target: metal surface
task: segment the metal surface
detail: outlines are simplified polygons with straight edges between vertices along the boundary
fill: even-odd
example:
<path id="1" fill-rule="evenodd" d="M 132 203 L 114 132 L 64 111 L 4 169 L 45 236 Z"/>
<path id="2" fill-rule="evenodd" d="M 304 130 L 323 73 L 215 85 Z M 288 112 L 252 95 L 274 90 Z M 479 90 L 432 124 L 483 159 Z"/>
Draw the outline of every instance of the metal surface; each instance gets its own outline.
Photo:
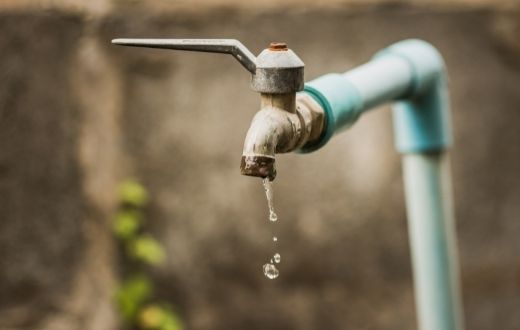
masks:
<path id="1" fill-rule="evenodd" d="M 300 119 L 304 122 L 304 126 L 307 131 L 306 140 L 300 143 L 296 151 L 300 151 L 313 145 L 319 141 L 324 131 L 325 123 L 325 113 L 323 108 L 312 97 L 305 93 L 299 93 L 297 95 L 296 112 L 300 115 Z"/>
<path id="2" fill-rule="evenodd" d="M 312 137 L 320 136 L 323 125 L 324 115 L 315 114 L 322 109 L 318 104 L 313 103 L 313 109 L 309 110 L 312 100 L 302 105 L 298 114 L 295 103 L 296 92 L 303 90 L 304 84 L 304 64 L 299 57 L 282 42 L 273 42 L 256 57 L 240 42 L 234 39 L 115 39 L 111 42 L 118 45 L 216 53 L 232 54 L 252 75 L 251 84 L 252 89 L 261 93 L 261 109 L 254 118 L 245 143 L 243 156 L 241 162 L 241 172 L 245 175 L 268 177 L 273 180 L 276 174 L 274 157 L 275 153 L 292 151 L 306 143 L 312 131 Z M 317 132 L 315 127 L 319 127 L 321 131 Z"/>
<path id="3" fill-rule="evenodd" d="M 258 55 L 256 63 L 257 66 L 256 71 L 252 78 L 251 85 L 253 90 L 262 93 L 294 93 L 303 90 L 304 84 L 304 64 L 298 56 L 291 50 L 287 48 L 275 49 L 268 48 L 264 50 Z"/>
<path id="4" fill-rule="evenodd" d="M 112 43 L 117 45 L 128 46 L 166 49 L 192 51 L 229 54 L 236 58 L 247 70 L 253 74 L 255 74 L 256 68 L 256 58 L 240 41 L 233 39 L 125 39 L 121 38 L 119 39 L 113 39 Z"/>
<path id="5" fill-rule="evenodd" d="M 237 40 L 231 39 L 115 39 L 111 42 L 118 45 L 216 53 L 232 54 L 252 75 L 251 84 L 252 89 L 261 93 L 261 109 L 254 118 L 245 141 L 244 151 L 241 163 L 241 172 L 245 175 L 268 177 L 273 180 L 276 174 L 274 157 L 275 153 L 288 152 L 300 147 L 307 142 L 313 127 L 319 127 L 321 131 L 317 133 L 315 128 L 312 136 L 320 136 L 323 125 L 324 116 L 315 113 L 322 108 L 315 103 L 313 111 L 309 110 L 310 101 L 300 107 L 301 111 L 297 113 L 295 102 L 296 92 L 303 90 L 304 84 L 304 64 L 299 57 L 282 42 L 271 43 L 268 48 L 263 50 L 257 58 L 241 43 Z"/>
<path id="6" fill-rule="evenodd" d="M 111 42 L 116 45 L 179 50 L 229 54 L 236 58 L 252 75 L 251 85 L 252 89 L 260 93 L 270 93 L 275 94 L 294 93 L 303 90 L 304 82 L 304 64 L 298 56 L 283 43 L 270 43 L 269 48 L 262 50 L 257 59 L 240 41 L 233 39 L 115 39 Z"/>
<path id="7" fill-rule="evenodd" d="M 452 191 L 448 157 L 441 152 L 434 153 L 406 154 L 403 159 L 403 167 L 406 197 L 406 203 L 413 264 L 415 293 L 419 324 L 420 330 L 452 330 L 463 329 L 462 307 L 458 279 L 458 261 L 456 245 L 455 223 L 452 202 Z"/>
<path id="8" fill-rule="evenodd" d="M 298 94 L 295 103 L 293 94 L 262 94 L 262 108 L 254 117 L 245 139 L 241 167 L 242 174 L 251 176 L 268 177 L 272 180 L 276 177 L 275 154 L 290 152 L 298 149 L 307 144 L 315 143 L 322 131 L 324 124 L 324 115 L 323 110 L 312 98 L 304 94 Z"/>

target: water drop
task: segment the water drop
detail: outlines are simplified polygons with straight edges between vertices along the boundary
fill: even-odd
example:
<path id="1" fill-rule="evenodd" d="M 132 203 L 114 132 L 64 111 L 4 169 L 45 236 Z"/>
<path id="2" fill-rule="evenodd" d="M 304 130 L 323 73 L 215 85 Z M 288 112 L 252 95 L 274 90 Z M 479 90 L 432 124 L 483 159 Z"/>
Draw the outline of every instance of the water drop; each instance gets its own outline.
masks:
<path id="1" fill-rule="evenodd" d="M 268 178 L 264 178 L 262 181 L 266 196 L 268 204 L 269 214 L 269 220 L 272 222 L 276 222 L 278 219 L 278 217 L 274 210 L 274 203 L 272 182 Z M 279 276 L 279 272 L 274 263 L 280 263 L 281 257 L 277 252 L 270 260 L 270 263 L 264 264 L 263 267 L 263 271 L 265 276 L 270 279 L 274 279 Z M 278 238 L 275 236 L 273 236 L 273 241 L 277 242 Z"/>
<path id="2" fill-rule="evenodd" d="M 269 212 L 269 219 L 272 223 L 273 222 L 277 221 L 278 219 L 277 215 L 274 210 L 274 199 L 273 192 L 272 183 L 268 178 L 264 178 L 262 181 L 264 188 L 268 204 Z"/>
<path id="3" fill-rule="evenodd" d="M 275 265 L 270 263 L 263 265 L 263 268 L 264 274 L 267 278 L 272 279 L 278 278 L 279 272 Z"/>
<path id="4" fill-rule="evenodd" d="M 272 222 L 274 222 L 278 220 L 277 214 L 275 212 L 271 211 L 270 210 L 269 220 Z"/>

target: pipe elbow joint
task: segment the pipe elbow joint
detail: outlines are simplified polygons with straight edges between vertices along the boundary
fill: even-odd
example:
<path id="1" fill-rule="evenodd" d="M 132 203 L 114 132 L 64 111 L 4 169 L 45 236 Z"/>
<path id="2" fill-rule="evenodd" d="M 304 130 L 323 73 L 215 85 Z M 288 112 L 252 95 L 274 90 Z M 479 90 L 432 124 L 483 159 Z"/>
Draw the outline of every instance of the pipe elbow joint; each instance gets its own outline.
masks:
<path id="1" fill-rule="evenodd" d="M 412 85 L 410 89 L 408 97 L 412 97 L 427 92 L 432 89 L 439 79 L 445 79 L 446 73 L 445 63 L 441 54 L 433 45 L 425 41 L 418 39 L 409 39 L 393 44 L 374 55 L 375 59 L 385 56 L 397 56 L 406 60 L 411 67 L 413 75 L 412 80 Z"/>
<path id="2" fill-rule="evenodd" d="M 391 101 L 393 102 L 394 122 L 396 138 L 396 147 L 401 153 L 442 151 L 452 144 L 445 64 L 439 50 L 423 40 L 411 39 L 396 43 L 375 54 L 373 60 L 343 74 L 326 74 L 306 84 L 303 92 L 312 96 L 325 110 L 326 124 L 325 133 L 319 141 L 304 152 L 311 152 L 326 144 L 332 136 L 355 123 L 362 113 L 378 105 Z"/>
<path id="3" fill-rule="evenodd" d="M 399 56 L 408 62 L 412 70 L 412 79 L 410 91 L 395 103 L 393 107 L 395 132 L 396 136 L 395 143 L 397 148 L 401 153 L 422 152 L 434 152 L 441 151 L 451 146 L 453 141 L 449 105 L 449 98 L 447 86 L 447 76 L 445 64 L 442 55 L 434 46 L 425 41 L 416 39 L 411 39 L 396 43 L 376 54 L 376 58 L 382 56 Z"/>

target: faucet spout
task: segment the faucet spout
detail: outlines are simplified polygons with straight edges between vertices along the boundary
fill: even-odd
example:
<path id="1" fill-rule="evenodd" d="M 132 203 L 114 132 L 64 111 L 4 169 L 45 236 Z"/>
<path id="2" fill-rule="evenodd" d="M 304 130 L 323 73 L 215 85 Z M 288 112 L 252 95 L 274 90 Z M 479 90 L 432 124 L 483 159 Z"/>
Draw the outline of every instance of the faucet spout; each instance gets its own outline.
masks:
<path id="1" fill-rule="evenodd" d="M 324 112 L 320 105 L 309 96 L 304 94 L 287 93 L 289 94 L 262 94 L 262 108 L 254 117 L 245 139 L 244 147 L 241 162 L 241 173 L 244 175 L 268 178 L 272 181 L 276 177 L 275 158 L 275 153 L 285 153 L 293 151 L 318 140 L 324 128 Z"/>
<path id="2" fill-rule="evenodd" d="M 296 136 L 301 130 L 301 124 L 297 115 L 273 106 L 268 106 L 263 108 L 255 115 L 253 119 L 245 140 L 241 163 L 241 173 L 244 175 L 260 177 L 264 178 L 267 177 L 272 181 L 276 177 L 275 160 L 275 153 L 286 152 L 294 147 Z"/>

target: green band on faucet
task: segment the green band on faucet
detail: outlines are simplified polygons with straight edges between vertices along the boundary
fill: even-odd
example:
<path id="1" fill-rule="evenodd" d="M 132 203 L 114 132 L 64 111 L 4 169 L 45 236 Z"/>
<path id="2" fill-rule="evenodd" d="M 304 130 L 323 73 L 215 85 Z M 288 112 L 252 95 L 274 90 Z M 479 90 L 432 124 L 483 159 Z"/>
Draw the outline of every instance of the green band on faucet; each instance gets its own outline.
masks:
<path id="1" fill-rule="evenodd" d="M 325 128 L 322 136 L 316 144 L 300 149 L 299 152 L 305 153 L 314 151 L 322 147 L 336 133 L 351 126 L 359 117 L 362 111 L 362 99 L 355 87 L 341 74 L 327 74 L 304 85 L 304 92 L 312 96 L 323 108 L 325 112 Z"/>

